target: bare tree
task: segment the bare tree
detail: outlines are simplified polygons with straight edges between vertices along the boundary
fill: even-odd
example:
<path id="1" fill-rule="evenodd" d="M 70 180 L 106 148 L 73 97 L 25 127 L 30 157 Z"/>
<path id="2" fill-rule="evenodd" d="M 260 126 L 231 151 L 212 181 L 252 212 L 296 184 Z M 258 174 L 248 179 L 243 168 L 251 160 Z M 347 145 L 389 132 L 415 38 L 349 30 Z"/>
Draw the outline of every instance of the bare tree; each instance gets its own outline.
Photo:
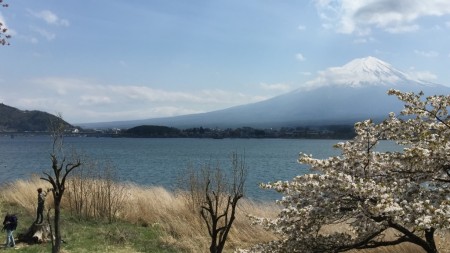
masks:
<path id="1" fill-rule="evenodd" d="M 62 241 L 60 225 L 61 203 L 66 187 L 66 180 L 68 175 L 75 169 L 81 165 L 80 157 L 73 153 L 72 152 L 72 157 L 68 158 L 64 153 L 63 146 L 63 141 L 65 126 L 61 116 L 59 115 L 58 119 L 50 123 L 50 129 L 52 134 L 53 140 L 51 159 L 52 164 L 51 168 L 51 172 L 44 172 L 45 177 L 40 178 L 48 182 L 52 185 L 52 194 L 54 201 L 54 211 L 53 224 L 54 240 L 52 239 L 52 253 L 59 253 L 61 249 L 61 243 Z"/>
<path id="2" fill-rule="evenodd" d="M 206 224 L 211 241 L 209 249 L 211 253 L 222 253 L 228 235 L 236 216 L 237 206 L 238 202 L 244 195 L 244 186 L 246 178 L 247 170 L 244 159 L 233 152 L 231 159 L 232 159 L 232 166 L 231 171 L 225 171 L 218 165 L 214 168 L 209 164 L 196 173 L 192 170 L 189 176 L 189 187 L 192 196 L 195 196 L 195 202 L 198 202 L 200 209 L 200 215 Z"/>

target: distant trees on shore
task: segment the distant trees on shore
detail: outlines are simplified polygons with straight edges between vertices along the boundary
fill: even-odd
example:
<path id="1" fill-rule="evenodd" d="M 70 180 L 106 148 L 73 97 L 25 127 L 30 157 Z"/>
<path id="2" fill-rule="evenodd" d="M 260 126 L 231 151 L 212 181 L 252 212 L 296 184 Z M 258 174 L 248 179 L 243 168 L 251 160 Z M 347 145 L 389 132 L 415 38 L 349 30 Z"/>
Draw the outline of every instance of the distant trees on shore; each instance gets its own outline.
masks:
<path id="1" fill-rule="evenodd" d="M 231 138 L 275 138 L 298 139 L 352 139 L 355 135 L 353 126 L 349 125 L 316 126 L 306 127 L 283 127 L 279 129 L 259 129 L 250 127 L 230 128 L 225 129 L 196 127 L 195 128 L 181 129 L 165 126 L 143 125 L 128 129 L 103 129 L 99 130 L 91 129 L 82 129 L 78 127 L 68 126 L 65 132 L 65 136 L 105 137 L 142 138 L 212 138 L 216 139 Z M 52 134 L 47 131 L 2 131 L 0 126 L 0 133 L 8 136 L 47 135 Z"/>
<path id="2" fill-rule="evenodd" d="M 86 132 L 80 132 L 79 134 L 87 134 L 90 136 L 113 137 L 155 138 L 213 138 L 217 139 L 228 138 L 299 138 L 322 139 L 349 139 L 355 136 L 354 128 L 350 125 L 338 125 L 302 127 L 284 127 L 277 129 L 261 129 L 249 127 L 231 128 L 226 129 L 197 127 L 193 128 L 181 129 L 165 126 L 144 125 L 124 130 L 115 129 L 103 130 L 94 132 L 90 131 Z"/>

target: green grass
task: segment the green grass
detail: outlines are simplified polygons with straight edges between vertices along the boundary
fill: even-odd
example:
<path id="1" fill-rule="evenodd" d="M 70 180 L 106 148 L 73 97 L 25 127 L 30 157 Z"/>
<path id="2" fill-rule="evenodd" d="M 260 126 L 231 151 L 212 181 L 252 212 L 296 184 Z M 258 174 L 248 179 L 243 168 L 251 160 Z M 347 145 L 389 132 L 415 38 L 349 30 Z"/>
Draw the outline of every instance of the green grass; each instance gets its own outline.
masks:
<path id="1" fill-rule="evenodd" d="M 164 253 L 179 252 L 181 251 L 163 244 L 160 239 L 162 234 L 161 230 L 156 226 L 145 226 L 133 224 L 122 221 L 118 221 L 111 224 L 105 221 L 91 220 L 81 220 L 64 212 L 61 219 L 62 233 L 62 237 L 65 242 L 62 246 L 62 252 L 74 252 L 78 253 L 91 252 L 114 252 L 118 253 L 133 252 L 145 252 Z M 7 211 L 16 213 L 19 220 L 18 228 L 15 232 L 15 239 L 21 233 L 25 233 L 34 220 L 34 214 L 30 214 L 24 209 L 16 205 L 0 201 L 0 210 L 4 216 Z M 17 252 L 38 253 L 51 252 L 51 242 L 48 243 L 29 245 L 22 243 L 17 243 L 17 248 L 13 251 Z M 6 239 L 6 234 L 0 237 L 0 246 Z"/>

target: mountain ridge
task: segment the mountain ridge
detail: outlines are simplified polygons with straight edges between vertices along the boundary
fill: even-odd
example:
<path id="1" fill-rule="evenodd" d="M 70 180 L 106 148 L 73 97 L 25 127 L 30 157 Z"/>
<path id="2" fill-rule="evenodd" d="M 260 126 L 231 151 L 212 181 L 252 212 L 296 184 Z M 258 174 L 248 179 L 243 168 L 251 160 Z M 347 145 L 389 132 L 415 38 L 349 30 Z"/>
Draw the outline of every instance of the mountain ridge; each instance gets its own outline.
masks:
<path id="1" fill-rule="evenodd" d="M 398 112 L 403 108 L 403 104 L 394 97 L 387 96 L 387 92 L 389 88 L 415 92 L 424 91 L 426 95 L 437 94 L 450 94 L 450 87 L 445 86 L 415 79 L 403 72 L 395 68 L 390 64 L 371 56 L 364 58 L 357 58 L 340 67 L 332 67 L 318 73 L 318 77 L 307 82 L 296 90 L 259 102 L 209 112 L 169 117 L 130 121 L 121 121 L 101 123 L 80 124 L 87 127 L 111 127 L 126 128 L 141 125 L 161 125 L 182 128 L 196 127 L 200 126 L 207 127 L 231 128 L 244 126 L 255 127 L 278 127 L 326 125 L 335 124 L 353 124 L 358 121 L 370 118 L 374 120 L 383 120 L 391 111 Z"/>
<path id="2" fill-rule="evenodd" d="M 30 111 L 26 110 L 20 110 L 14 107 L 0 103 L 0 132 L 49 132 L 49 123 L 54 122 L 61 119 L 49 113 L 35 110 Z M 72 125 L 64 121 L 63 123 L 68 127 L 73 127 Z"/>

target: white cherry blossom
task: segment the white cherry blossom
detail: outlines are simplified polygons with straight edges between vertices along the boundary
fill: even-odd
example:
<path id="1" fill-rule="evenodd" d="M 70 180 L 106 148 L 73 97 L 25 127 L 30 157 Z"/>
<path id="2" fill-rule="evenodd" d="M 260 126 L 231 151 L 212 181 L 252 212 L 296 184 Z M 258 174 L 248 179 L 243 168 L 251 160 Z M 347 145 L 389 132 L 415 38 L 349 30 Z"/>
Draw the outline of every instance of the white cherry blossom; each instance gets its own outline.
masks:
<path id="1" fill-rule="evenodd" d="M 338 156 L 318 160 L 311 155 L 300 153 L 298 162 L 309 165 L 311 173 L 298 176 L 289 181 L 262 184 L 262 188 L 273 189 L 285 195 L 278 202 L 283 208 L 276 219 L 252 217 L 253 221 L 279 234 L 282 239 L 269 243 L 255 246 L 248 252 L 340 252 L 352 249 L 372 248 L 410 242 L 422 247 L 426 252 L 438 252 L 434 236 L 450 227 L 450 117 L 447 110 L 450 105 L 450 96 L 432 96 L 424 98 L 424 94 L 389 90 L 387 94 L 396 96 L 406 104 L 400 114 L 390 113 L 385 121 L 378 123 L 367 120 L 355 124 L 356 138 L 345 142 L 340 142 L 335 145 L 342 153 Z M 382 152 L 374 149 L 381 140 L 395 141 L 403 147 L 397 151 Z M 390 238 L 382 236 L 386 230 L 393 230 L 397 236 Z"/>

